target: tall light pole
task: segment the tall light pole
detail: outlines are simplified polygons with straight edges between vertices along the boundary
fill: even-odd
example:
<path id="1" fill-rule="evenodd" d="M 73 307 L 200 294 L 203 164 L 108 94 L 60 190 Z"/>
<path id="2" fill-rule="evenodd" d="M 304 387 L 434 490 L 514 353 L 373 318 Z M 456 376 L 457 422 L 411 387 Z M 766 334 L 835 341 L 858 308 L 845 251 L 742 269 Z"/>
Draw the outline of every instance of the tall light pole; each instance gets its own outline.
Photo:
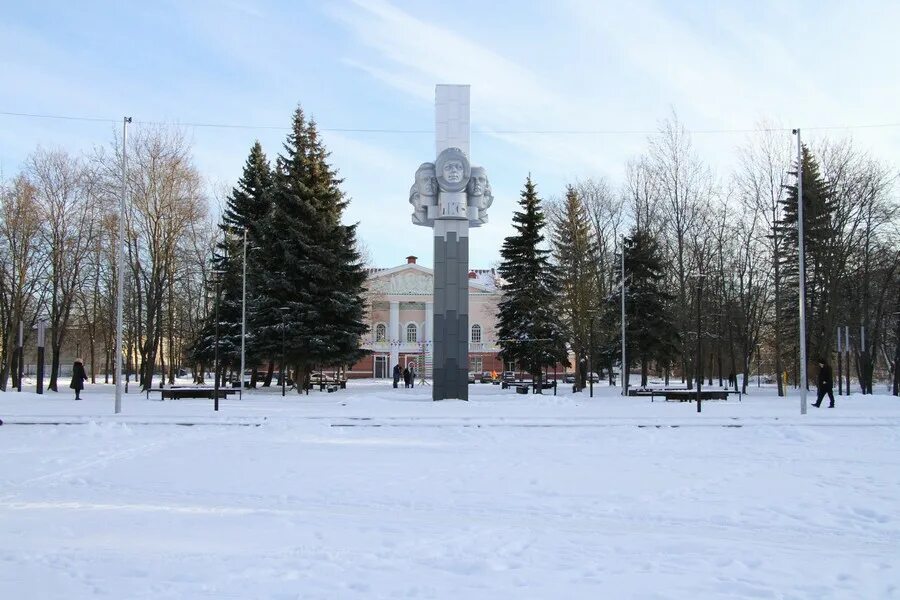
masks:
<path id="1" fill-rule="evenodd" d="M 837 328 L 837 377 L 839 385 L 838 396 L 843 395 L 843 380 L 842 357 L 841 328 L 840 324 Z"/>
<path id="2" fill-rule="evenodd" d="M 891 316 L 896 316 L 897 320 L 896 331 L 896 345 L 894 361 L 894 374 L 892 388 L 892 394 L 896 396 L 900 395 L 900 311 L 893 312 Z M 900 306 L 900 298 L 898 298 L 898 306 Z"/>
<path id="3" fill-rule="evenodd" d="M 807 378 L 805 290 L 805 256 L 804 233 L 804 207 L 802 174 L 803 176 L 801 132 L 799 128 L 792 130 L 797 137 L 797 191 L 798 213 L 798 247 L 799 269 L 799 283 L 800 369 L 800 386 L 801 414 L 807 414 L 807 400 L 806 396 Z"/>
<path id="4" fill-rule="evenodd" d="M 43 394 L 44 367 L 45 353 L 45 343 L 46 321 L 42 319 L 37 322 L 37 342 L 38 346 L 37 351 L 37 371 L 36 394 Z"/>
<path id="5" fill-rule="evenodd" d="M 281 371 L 282 397 L 286 396 L 286 340 L 285 334 L 286 326 L 286 314 L 290 307 L 282 307 L 280 308 L 282 319 L 282 352 Z"/>
<path id="6" fill-rule="evenodd" d="M 123 384 L 122 380 L 123 342 L 124 317 L 123 313 L 124 297 L 124 259 L 126 196 L 127 139 L 127 125 L 132 122 L 132 117 L 123 117 L 122 162 L 118 230 L 117 265 L 117 300 L 116 313 L 117 317 L 115 354 L 116 358 L 115 373 L 116 388 L 114 412 L 118 415 L 121 411 Z"/>
<path id="7" fill-rule="evenodd" d="M 627 397 L 628 393 L 629 375 L 626 363 L 626 325 L 625 302 L 626 289 L 625 268 L 625 254 L 626 238 L 623 234 L 622 239 L 621 268 L 621 367 L 622 387 L 622 395 Z"/>
<path id="8" fill-rule="evenodd" d="M 702 292 L 702 286 L 704 275 L 703 273 L 697 273 L 697 319 L 696 323 L 697 331 L 697 350 L 695 370 L 697 387 L 696 394 L 697 413 L 701 413 L 701 394 L 703 375 L 702 352 L 701 318 Z"/>
<path id="9" fill-rule="evenodd" d="M 845 385 L 846 395 L 851 396 L 850 385 L 850 375 L 851 371 L 850 364 L 850 356 L 851 350 L 849 332 L 849 326 L 845 326 L 844 331 L 844 340 L 845 362 L 844 360 L 845 368 Z"/>
<path id="10" fill-rule="evenodd" d="M 756 344 L 757 348 L 757 388 L 761 387 L 760 379 L 761 377 L 761 363 L 760 344 L 758 343 Z"/>
<path id="11" fill-rule="evenodd" d="M 18 392 L 22 392 L 22 381 L 24 373 L 24 323 L 20 318 L 19 322 L 18 337 L 18 350 L 15 367 L 18 373 L 17 382 L 17 388 Z"/>
<path id="12" fill-rule="evenodd" d="M 247 229 L 245 225 L 243 232 L 243 262 L 242 285 L 242 311 L 241 334 L 241 350 L 240 373 L 239 379 L 240 383 L 240 387 L 239 396 L 242 397 L 244 385 L 245 361 L 246 318 L 246 294 L 247 272 Z"/>
<path id="13" fill-rule="evenodd" d="M 219 368 L 219 309 L 221 290 L 221 281 L 224 271 L 219 270 L 215 270 L 211 272 L 215 278 L 216 283 L 215 310 L 215 330 L 214 353 L 214 411 L 219 411 L 219 393 L 220 389 Z"/>
<path id="14" fill-rule="evenodd" d="M 593 341 L 594 321 L 594 313 L 591 311 L 590 319 L 589 342 L 589 355 L 588 366 L 589 392 L 591 399 L 593 396 L 593 379 L 592 374 L 594 345 Z"/>

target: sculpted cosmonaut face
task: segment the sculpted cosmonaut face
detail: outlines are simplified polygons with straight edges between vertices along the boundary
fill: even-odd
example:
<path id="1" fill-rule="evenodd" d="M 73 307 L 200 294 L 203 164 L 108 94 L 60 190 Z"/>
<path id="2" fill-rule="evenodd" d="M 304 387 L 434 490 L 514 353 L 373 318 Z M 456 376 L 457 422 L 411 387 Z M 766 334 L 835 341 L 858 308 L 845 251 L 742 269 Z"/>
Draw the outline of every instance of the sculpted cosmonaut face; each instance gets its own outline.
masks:
<path id="1" fill-rule="evenodd" d="M 470 174 L 470 168 L 468 160 L 463 152 L 458 148 L 447 148 L 441 152 L 435 162 L 436 173 L 440 190 L 448 192 L 460 192 L 466 189 Z"/>
<path id="2" fill-rule="evenodd" d="M 484 168 L 480 167 L 471 167 L 471 174 L 467 190 L 470 196 L 476 197 L 480 197 L 485 194 L 487 187 L 487 177 Z"/>
<path id="3" fill-rule="evenodd" d="M 423 163 L 416 172 L 416 186 L 418 191 L 421 196 L 432 196 L 436 195 L 437 189 L 434 164 L 430 163 Z"/>
<path id="4" fill-rule="evenodd" d="M 442 172 L 445 180 L 451 183 L 458 183 L 462 181 L 464 174 L 464 166 L 461 160 L 448 160 L 443 165 Z"/>

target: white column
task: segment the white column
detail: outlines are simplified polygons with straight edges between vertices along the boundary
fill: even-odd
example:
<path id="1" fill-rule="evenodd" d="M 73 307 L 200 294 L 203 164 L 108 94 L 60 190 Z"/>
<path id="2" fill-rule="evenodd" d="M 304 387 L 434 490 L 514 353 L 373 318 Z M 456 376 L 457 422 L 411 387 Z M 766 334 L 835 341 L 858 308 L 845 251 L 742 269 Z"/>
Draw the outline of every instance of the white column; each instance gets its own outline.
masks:
<path id="1" fill-rule="evenodd" d="M 438 84 L 435 88 L 435 107 L 436 155 L 448 147 L 459 147 L 471 160 L 470 153 L 470 85 L 456 85 Z"/>
<path id="2" fill-rule="evenodd" d="M 388 341 L 391 343 L 390 348 L 390 363 L 388 367 L 390 373 L 393 373 L 393 366 L 399 363 L 399 344 L 401 340 L 400 333 L 399 301 L 390 301 L 388 337 Z"/>

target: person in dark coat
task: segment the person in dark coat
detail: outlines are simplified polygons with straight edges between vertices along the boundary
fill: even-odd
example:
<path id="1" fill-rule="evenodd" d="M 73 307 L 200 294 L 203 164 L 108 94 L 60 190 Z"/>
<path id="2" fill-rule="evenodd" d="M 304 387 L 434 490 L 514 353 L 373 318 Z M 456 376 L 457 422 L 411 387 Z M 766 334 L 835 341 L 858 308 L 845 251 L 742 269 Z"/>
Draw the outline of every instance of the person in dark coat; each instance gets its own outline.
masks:
<path id="1" fill-rule="evenodd" d="M 79 358 L 76 358 L 73 365 L 71 382 L 70 384 L 70 388 L 75 390 L 75 400 L 80 400 L 80 392 L 84 387 L 84 382 L 86 381 L 87 377 L 83 364 L 83 359 Z"/>
<path id="2" fill-rule="evenodd" d="M 411 387 L 410 382 L 410 371 L 408 367 L 406 367 L 403 371 L 403 377 L 405 385 L 405 389 Z"/>
<path id="3" fill-rule="evenodd" d="M 396 364 L 393 369 L 393 387 L 397 389 L 401 374 L 401 370 L 399 364 Z"/>
<path id="4" fill-rule="evenodd" d="M 818 388 L 817 401 L 813 406 L 820 407 L 826 393 L 830 400 L 829 408 L 834 408 L 835 402 L 833 391 L 833 374 L 831 368 L 823 358 L 819 360 Z"/>

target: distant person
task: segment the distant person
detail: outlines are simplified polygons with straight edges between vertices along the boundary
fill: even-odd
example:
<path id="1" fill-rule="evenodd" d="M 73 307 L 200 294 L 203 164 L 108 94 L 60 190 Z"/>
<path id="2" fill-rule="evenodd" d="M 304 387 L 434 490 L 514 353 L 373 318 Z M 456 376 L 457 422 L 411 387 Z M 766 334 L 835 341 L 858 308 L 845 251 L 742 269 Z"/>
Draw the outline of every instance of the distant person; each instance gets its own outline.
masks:
<path id="1" fill-rule="evenodd" d="M 405 388 L 409 388 L 411 387 L 410 380 L 410 371 L 408 367 L 406 367 L 403 371 L 403 377 L 405 385 Z"/>
<path id="2" fill-rule="evenodd" d="M 728 386 L 737 389 L 737 377 L 733 370 L 729 373 L 728 380 Z"/>
<path id="3" fill-rule="evenodd" d="M 415 366 L 414 366 L 410 368 L 410 388 L 414 388 L 415 387 L 415 383 L 416 375 Z"/>
<path id="4" fill-rule="evenodd" d="M 823 358 L 819 360 L 818 388 L 817 401 L 813 406 L 820 407 L 825 395 L 828 394 L 830 401 L 829 408 L 834 408 L 835 402 L 833 391 L 833 374 L 831 368 Z"/>
<path id="5" fill-rule="evenodd" d="M 86 381 L 87 377 L 83 364 L 83 358 L 76 358 L 73 365 L 72 373 L 72 377 L 70 385 L 71 389 L 75 390 L 75 400 L 80 400 L 80 393 L 83 388 L 84 390 L 84 382 Z"/>
<path id="6" fill-rule="evenodd" d="M 398 385 L 401 375 L 401 370 L 399 364 L 396 364 L 393 369 L 393 387 L 398 389 Z"/>

